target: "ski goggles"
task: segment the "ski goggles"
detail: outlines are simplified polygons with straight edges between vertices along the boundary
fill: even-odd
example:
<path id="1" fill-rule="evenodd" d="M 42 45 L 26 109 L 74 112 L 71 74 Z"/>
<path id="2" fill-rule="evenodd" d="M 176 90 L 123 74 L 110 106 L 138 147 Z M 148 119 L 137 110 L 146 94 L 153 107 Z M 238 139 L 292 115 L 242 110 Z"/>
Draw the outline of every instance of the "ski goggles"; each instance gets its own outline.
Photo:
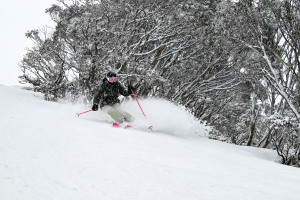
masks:
<path id="1" fill-rule="evenodd" d="M 112 83 L 117 81 L 117 77 L 111 77 L 113 78 L 108 78 L 108 81 Z"/>

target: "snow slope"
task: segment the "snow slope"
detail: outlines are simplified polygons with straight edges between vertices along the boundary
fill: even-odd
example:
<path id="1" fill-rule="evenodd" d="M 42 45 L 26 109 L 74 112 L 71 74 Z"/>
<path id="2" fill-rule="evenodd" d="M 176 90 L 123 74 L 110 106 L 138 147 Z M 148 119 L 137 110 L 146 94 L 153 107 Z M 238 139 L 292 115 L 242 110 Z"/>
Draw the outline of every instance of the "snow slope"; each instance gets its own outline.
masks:
<path id="1" fill-rule="evenodd" d="M 80 105 L 69 105 L 44 101 L 41 94 L 23 90 L 16 87 L 0 86 L 0 200 L 107 200 L 149 200 L 215 200 L 219 199 L 228 200 L 254 199 L 259 200 L 300 200 L 300 169 L 282 165 L 275 162 L 278 158 L 275 151 L 250 147 L 244 147 L 232 145 L 199 137 L 205 133 L 204 127 L 198 123 L 189 115 L 182 110 L 166 102 L 158 100 L 140 100 L 149 121 L 144 121 L 138 106 L 129 100 L 124 109 L 129 109 L 137 119 L 135 130 L 126 130 L 111 127 L 111 119 L 100 111 L 87 113 L 78 118 L 74 113 L 90 109 Z M 155 125 L 157 132 L 151 132 L 144 128 L 148 124 Z"/>

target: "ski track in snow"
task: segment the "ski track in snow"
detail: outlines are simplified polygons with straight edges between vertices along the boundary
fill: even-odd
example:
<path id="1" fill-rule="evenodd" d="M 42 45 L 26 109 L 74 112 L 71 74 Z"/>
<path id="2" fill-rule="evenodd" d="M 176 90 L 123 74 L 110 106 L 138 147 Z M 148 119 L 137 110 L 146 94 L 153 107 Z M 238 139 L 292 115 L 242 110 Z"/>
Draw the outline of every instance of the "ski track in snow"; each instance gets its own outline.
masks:
<path id="1" fill-rule="evenodd" d="M 100 111 L 92 112 L 76 117 L 76 113 L 91 109 L 80 105 L 69 105 L 44 101 L 41 94 L 23 90 L 17 87 L 0 86 L 0 103 L 1 107 L 0 122 L 0 200 L 80 200 L 84 199 L 95 200 L 101 199 L 116 200 L 149 200 L 157 199 L 166 200 L 225 200 L 229 199 L 266 200 L 298 200 L 300 192 L 300 169 L 282 165 L 275 162 L 278 158 L 276 152 L 271 150 L 237 146 L 199 137 L 205 135 L 205 127 L 196 121 L 182 109 L 161 100 L 139 100 L 148 120 L 144 120 L 141 112 L 135 101 L 124 102 L 123 108 L 132 114 L 136 118 L 135 129 L 128 130 L 111 127 L 112 119 Z M 154 125 L 156 131 L 152 132 L 146 129 L 148 125 Z"/>

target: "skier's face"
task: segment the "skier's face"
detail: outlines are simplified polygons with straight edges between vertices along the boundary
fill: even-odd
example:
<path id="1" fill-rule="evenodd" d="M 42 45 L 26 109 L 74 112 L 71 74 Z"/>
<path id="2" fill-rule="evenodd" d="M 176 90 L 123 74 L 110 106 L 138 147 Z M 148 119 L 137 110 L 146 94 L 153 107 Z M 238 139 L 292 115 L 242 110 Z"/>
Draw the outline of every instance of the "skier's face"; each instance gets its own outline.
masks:
<path id="1" fill-rule="evenodd" d="M 113 78 L 108 78 L 108 81 L 111 83 L 113 83 L 117 81 L 117 77 L 111 77 Z"/>

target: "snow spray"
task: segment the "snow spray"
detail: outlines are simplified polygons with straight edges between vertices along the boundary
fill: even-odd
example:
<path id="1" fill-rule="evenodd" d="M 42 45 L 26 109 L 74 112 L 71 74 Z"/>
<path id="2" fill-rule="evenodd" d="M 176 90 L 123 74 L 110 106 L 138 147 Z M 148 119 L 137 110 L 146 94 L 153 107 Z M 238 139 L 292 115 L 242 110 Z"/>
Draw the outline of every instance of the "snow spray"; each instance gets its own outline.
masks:
<path id="1" fill-rule="evenodd" d="M 145 114 L 143 110 L 136 97 L 132 89 L 131 91 L 135 98 L 142 112 L 146 119 L 147 119 Z"/>

